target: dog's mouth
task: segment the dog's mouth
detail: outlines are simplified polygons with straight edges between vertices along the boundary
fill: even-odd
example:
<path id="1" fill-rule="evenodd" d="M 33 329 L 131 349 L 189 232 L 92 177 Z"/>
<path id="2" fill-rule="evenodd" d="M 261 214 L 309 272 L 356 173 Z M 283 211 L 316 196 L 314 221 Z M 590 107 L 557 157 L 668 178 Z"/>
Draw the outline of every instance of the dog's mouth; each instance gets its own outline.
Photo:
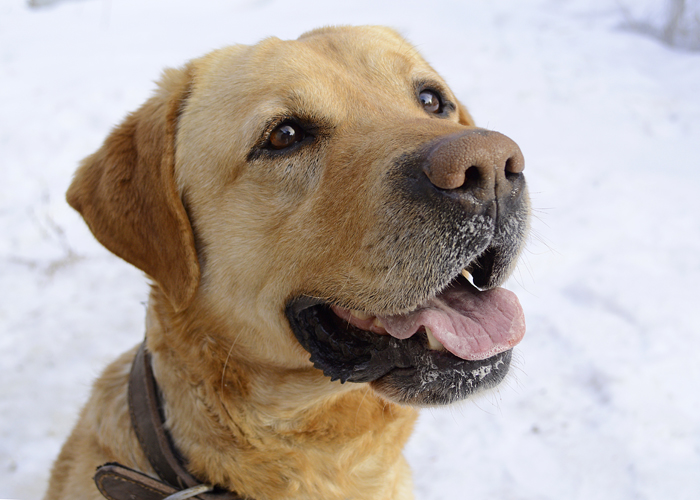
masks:
<path id="1" fill-rule="evenodd" d="M 319 299 L 304 296 L 291 300 L 287 305 L 286 314 L 295 335 L 302 346 L 310 353 L 313 364 L 333 380 L 373 383 L 373 387 L 398 402 L 417 404 L 443 404 L 464 398 L 482 388 L 491 387 L 500 382 L 507 373 L 512 348 L 522 339 L 525 331 L 524 313 L 515 294 L 500 287 L 482 291 L 472 284 L 469 273 L 465 270 L 451 280 L 443 290 L 405 314 L 383 315 L 341 307 Z"/>

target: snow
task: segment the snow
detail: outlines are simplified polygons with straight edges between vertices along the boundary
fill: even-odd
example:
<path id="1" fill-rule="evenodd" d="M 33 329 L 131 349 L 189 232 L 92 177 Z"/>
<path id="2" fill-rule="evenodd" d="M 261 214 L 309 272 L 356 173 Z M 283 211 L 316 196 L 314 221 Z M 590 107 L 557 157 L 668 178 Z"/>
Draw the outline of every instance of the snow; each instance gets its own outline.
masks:
<path id="1" fill-rule="evenodd" d="M 417 499 L 628 500 L 700 499 L 700 331 L 697 320 L 700 279 L 700 54 L 671 48 L 623 27 L 628 20 L 620 0 L 383 1 L 271 0 L 120 0 L 68 1 L 33 10 L 20 0 L 6 0 L 0 4 L 0 420 L 0 498 L 35 499 L 42 497 L 51 464 L 85 401 L 91 382 L 108 362 L 142 338 L 147 284 L 139 272 L 102 249 L 63 198 L 78 160 L 96 150 L 112 126 L 147 98 L 162 67 L 179 65 L 214 48 L 233 43 L 252 43 L 269 35 L 293 39 L 309 28 L 330 24 L 385 24 L 398 28 L 442 74 L 479 123 L 514 138 L 524 152 L 535 217 L 529 248 L 508 286 L 520 296 L 529 330 L 516 352 L 513 372 L 498 391 L 452 408 L 425 410 L 405 453 L 413 466 Z"/>

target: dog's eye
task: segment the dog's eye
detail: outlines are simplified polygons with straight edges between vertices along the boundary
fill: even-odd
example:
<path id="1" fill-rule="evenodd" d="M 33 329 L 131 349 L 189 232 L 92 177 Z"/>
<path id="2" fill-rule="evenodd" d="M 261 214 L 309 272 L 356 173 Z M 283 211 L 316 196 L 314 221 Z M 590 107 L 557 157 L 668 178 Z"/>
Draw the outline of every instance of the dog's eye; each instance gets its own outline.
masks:
<path id="1" fill-rule="evenodd" d="M 431 90 L 425 89 L 420 92 L 419 97 L 420 102 L 426 112 L 433 114 L 437 114 L 442 112 L 442 104 L 439 96 L 436 92 Z"/>
<path id="2" fill-rule="evenodd" d="M 278 150 L 287 148 L 298 142 L 299 142 L 305 138 L 304 130 L 296 124 L 288 122 L 286 122 L 277 126 L 270 134 L 269 139 L 269 143 L 272 148 Z"/>

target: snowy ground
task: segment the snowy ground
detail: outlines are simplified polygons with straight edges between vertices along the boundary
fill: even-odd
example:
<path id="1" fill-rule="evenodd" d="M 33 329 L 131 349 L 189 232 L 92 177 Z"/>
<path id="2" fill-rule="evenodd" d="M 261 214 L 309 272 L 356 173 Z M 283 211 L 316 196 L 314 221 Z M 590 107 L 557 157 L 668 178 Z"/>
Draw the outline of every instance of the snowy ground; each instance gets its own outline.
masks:
<path id="1" fill-rule="evenodd" d="M 102 249 L 62 197 L 79 160 L 97 148 L 112 125 L 144 101 L 163 66 L 175 66 L 210 49 L 235 42 L 251 43 L 270 35 L 293 39 L 307 29 L 326 24 L 384 24 L 396 27 L 415 44 L 447 80 L 481 125 L 515 138 L 524 152 L 536 219 L 530 248 L 509 286 L 518 293 L 527 315 L 528 333 L 517 351 L 517 363 L 509 382 L 492 395 L 456 408 L 425 411 L 406 453 L 414 469 L 417 499 L 599 500 L 700 499 L 700 329 L 697 322 L 700 275 L 700 54 L 674 50 L 621 28 L 620 0 L 383 1 L 256 0 L 84 0 L 31 10 L 20 0 L 4 0 L 0 6 L 0 421 L 0 498 L 40 499 L 49 468 L 85 399 L 91 382 L 109 360 L 141 340 L 146 286 L 141 274 Z"/>

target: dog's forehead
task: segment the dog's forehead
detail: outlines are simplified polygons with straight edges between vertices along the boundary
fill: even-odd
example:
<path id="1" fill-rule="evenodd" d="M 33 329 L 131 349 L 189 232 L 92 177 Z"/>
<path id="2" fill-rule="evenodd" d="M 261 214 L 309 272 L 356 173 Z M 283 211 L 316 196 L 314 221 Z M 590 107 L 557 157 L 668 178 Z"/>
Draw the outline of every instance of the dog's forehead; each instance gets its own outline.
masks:
<path id="1" fill-rule="evenodd" d="M 341 74 L 350 74 L 359 79 L 363 79 L 370 82 L 380 78 L 384 84 L 387 75 L 408 76 L 416 72 L 433 72 L 414 47 L 393 30 L 384 27 L 365 26 L 355 27 L 324 28 L 305 33 L 296 40 L 285 41 L 274 38 L 269 38 L 252 47 L 259 66 L 264 67 L 266 61 L 272 62 L 266 68 L 275 72 L 292 72 L 307 71 L 320 78 L 329 71 L 334 75 Z"/>
<path id="2" fill-rule="evenodd" d="M 409 75 L 413 70 L 427 69 L 427 65 L 415 48 L 397 33 L 389 28 L 368 26 L 361 27 L 324 28 L 306 33 L 287 45 L 291 50 L 312 52 L 319 55 L 332 66 L 344 70 L 349 70 L 370 79 L 390 74 Z"/>
<path id="3" fill-rule="evenodd" d="M 418 53 L 416 49 L 391 29 L 375 27 L 347 27 L 316 30 L 303 35 L 297 40 L 266 39 L 253 46 L 236 46 L 213 53 L 203 59 L 199 73 L 200 87 L 209 94 L 217 96 L 219 106 L 230 102 L 236 113 L 248 112 L 257 116 L 273 116 L 277 114 L 294 114 L 296 110 L 319 110 L 331 121 L 344 121 L 356 106 L 371 105 L 378 102 L 414 101 L 413 88 L 420 81 L 436 81 L 446 87 L 438 75 Z"/>

